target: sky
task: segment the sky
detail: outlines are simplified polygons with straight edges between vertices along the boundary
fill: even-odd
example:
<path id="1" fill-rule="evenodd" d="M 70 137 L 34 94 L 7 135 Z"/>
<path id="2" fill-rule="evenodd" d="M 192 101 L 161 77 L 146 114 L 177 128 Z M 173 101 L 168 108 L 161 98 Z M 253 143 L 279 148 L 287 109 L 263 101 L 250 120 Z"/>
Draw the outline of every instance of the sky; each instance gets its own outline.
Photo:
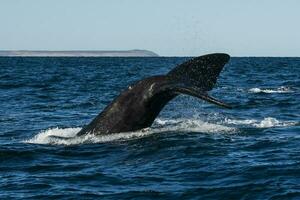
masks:
<path id="1" fill-rule="evenodd" d="M 294 0 L 207 0 L 47 0 L 0 0 L 0 50 L 118 50 L 145 49 L 153 51 L 163 56 L 195 56 L 207 53 L 222 52 L 235 56 L 300 56 L 300 0 Z"/>

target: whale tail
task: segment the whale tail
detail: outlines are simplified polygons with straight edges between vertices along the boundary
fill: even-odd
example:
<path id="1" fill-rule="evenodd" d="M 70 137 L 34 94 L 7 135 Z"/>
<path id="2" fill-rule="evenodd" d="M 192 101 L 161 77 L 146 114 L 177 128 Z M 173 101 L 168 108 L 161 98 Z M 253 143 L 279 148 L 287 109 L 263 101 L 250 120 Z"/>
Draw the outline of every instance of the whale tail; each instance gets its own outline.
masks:
<path id="1" fill-rule="evenodd" d="M 194 58 L 177 66 L 167 74 L 167 78 L 169 79 L 171 83 L 166 89 L 175 93 L 181 94 L 185 94 L 197 97 L 207 101 L 214 104 L 227 108 L 231 108 L 232 107 L 212 97 L 211 97 L 206 93 L 212 89 L 217 81 L 218 76 L 227 62 L 229 61 L 230 57 L 229 55 L 221 53 L 216 53 L 214 54 L 210 54 Z"/>
<path id="2" fill-rule="evenodd" d="M 165 105 L 176 96 L 180 94 L 187 94 L 207 101 L 223 107 L 230 108 L 230 106 L 209 96 L 207 92 L 211 90 L 216 83 L 218 77 L 224 66 L 229 60 L 229 56 L 226 54 L 210 54 L 194 58 L 176 67 L 167 74 L 158 76 L 149 77 L 139 81 L 124 91 L 113 101 L 89 124 L 82 129 L 77 135 L 82 135 L 87 133 L 104 134 L 139 130 L 143 128 L 150 127 L 153 122 Z"/>

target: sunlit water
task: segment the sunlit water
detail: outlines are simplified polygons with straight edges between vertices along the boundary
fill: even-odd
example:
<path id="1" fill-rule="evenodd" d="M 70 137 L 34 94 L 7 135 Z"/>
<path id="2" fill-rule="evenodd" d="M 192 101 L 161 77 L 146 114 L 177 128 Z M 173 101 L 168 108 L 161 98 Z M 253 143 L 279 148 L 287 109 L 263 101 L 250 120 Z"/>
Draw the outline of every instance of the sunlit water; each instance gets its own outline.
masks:
<path id="1" fill-rule="evenodd" d="M 100 136 L 91 135 L 75 136 L 81 127 L 88 123 L 121 91 L 129 84 L 144 77 L 165 73 L 188 58 L 0 58 L 0 199 L 21 198 L 49 198 L 70 199 L 74 198 L 101 199 L 157 199 L 300 199 L 300 62 L 300 58 L 232 58 L 221 74 L 216 87 L 210 93 L 214 96 L 232 105 L 233 109 L 223 109 L 188 96 L 179 96 L 168 104 L 155 121 L 152 127 L 138 131 Z"/>

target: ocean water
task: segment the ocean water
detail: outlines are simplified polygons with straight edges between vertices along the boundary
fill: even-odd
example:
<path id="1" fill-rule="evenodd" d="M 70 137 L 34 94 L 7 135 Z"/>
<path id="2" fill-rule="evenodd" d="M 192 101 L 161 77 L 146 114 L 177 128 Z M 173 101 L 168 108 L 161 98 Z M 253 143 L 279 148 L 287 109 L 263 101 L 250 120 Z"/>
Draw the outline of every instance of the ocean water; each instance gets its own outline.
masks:
<path id="1" fill-rule="evenodd" d="M 142 78 L 167 72 L 175 66 L 190 58 L 22 58 L 2 58 L 0 65 L 0 199 L 51 199 L 55 198 L 64 199 L 250 199 L 300 199 L 300 58 L 232 58 L 221 74 L 217 85 L 209 94 L 232 105 L 233 109 L 224 109 L 188 96 L 179 96 L 167 105 L 151 127 L 142 131 L 114 134 L 107 136 L 75 136 L 82 126 L 88 123 L 129 84 Z"/>

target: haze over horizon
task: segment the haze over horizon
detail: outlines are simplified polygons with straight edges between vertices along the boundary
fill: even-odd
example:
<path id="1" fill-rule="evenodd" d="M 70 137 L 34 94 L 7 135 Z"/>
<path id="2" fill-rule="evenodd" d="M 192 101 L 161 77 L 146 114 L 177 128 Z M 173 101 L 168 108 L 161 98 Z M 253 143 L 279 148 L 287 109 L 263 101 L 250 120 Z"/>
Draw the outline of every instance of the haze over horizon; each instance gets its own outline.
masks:
<path id="1" fill-rule="evenodd" d="M 300 56 L 300 28 L 297 24 L 300 17 L 298 10 L 300 2 L 295 0 L 280 1 L 276 0 L 257 0 L 242 2 L 237 0 L 221 1 L 214 0 L 186 1 L 175 0 L 155 1 L 137 0 L 126 1 L 118 0 L 109 1 L 97 0 L 82 1 L 78 0 L 58 0 L 46 1 L 30 0 L 24 1 L 20 0 L 0 1 L 0 19 L 1 27 L 0 36 L 1 50 L 48 50 L 52 51 L 93 50 L 120 50 L 143 49 L 152 51 L 162 56 L 194 56 L 214 52 L 224 52 L 234 56 Z"/>

